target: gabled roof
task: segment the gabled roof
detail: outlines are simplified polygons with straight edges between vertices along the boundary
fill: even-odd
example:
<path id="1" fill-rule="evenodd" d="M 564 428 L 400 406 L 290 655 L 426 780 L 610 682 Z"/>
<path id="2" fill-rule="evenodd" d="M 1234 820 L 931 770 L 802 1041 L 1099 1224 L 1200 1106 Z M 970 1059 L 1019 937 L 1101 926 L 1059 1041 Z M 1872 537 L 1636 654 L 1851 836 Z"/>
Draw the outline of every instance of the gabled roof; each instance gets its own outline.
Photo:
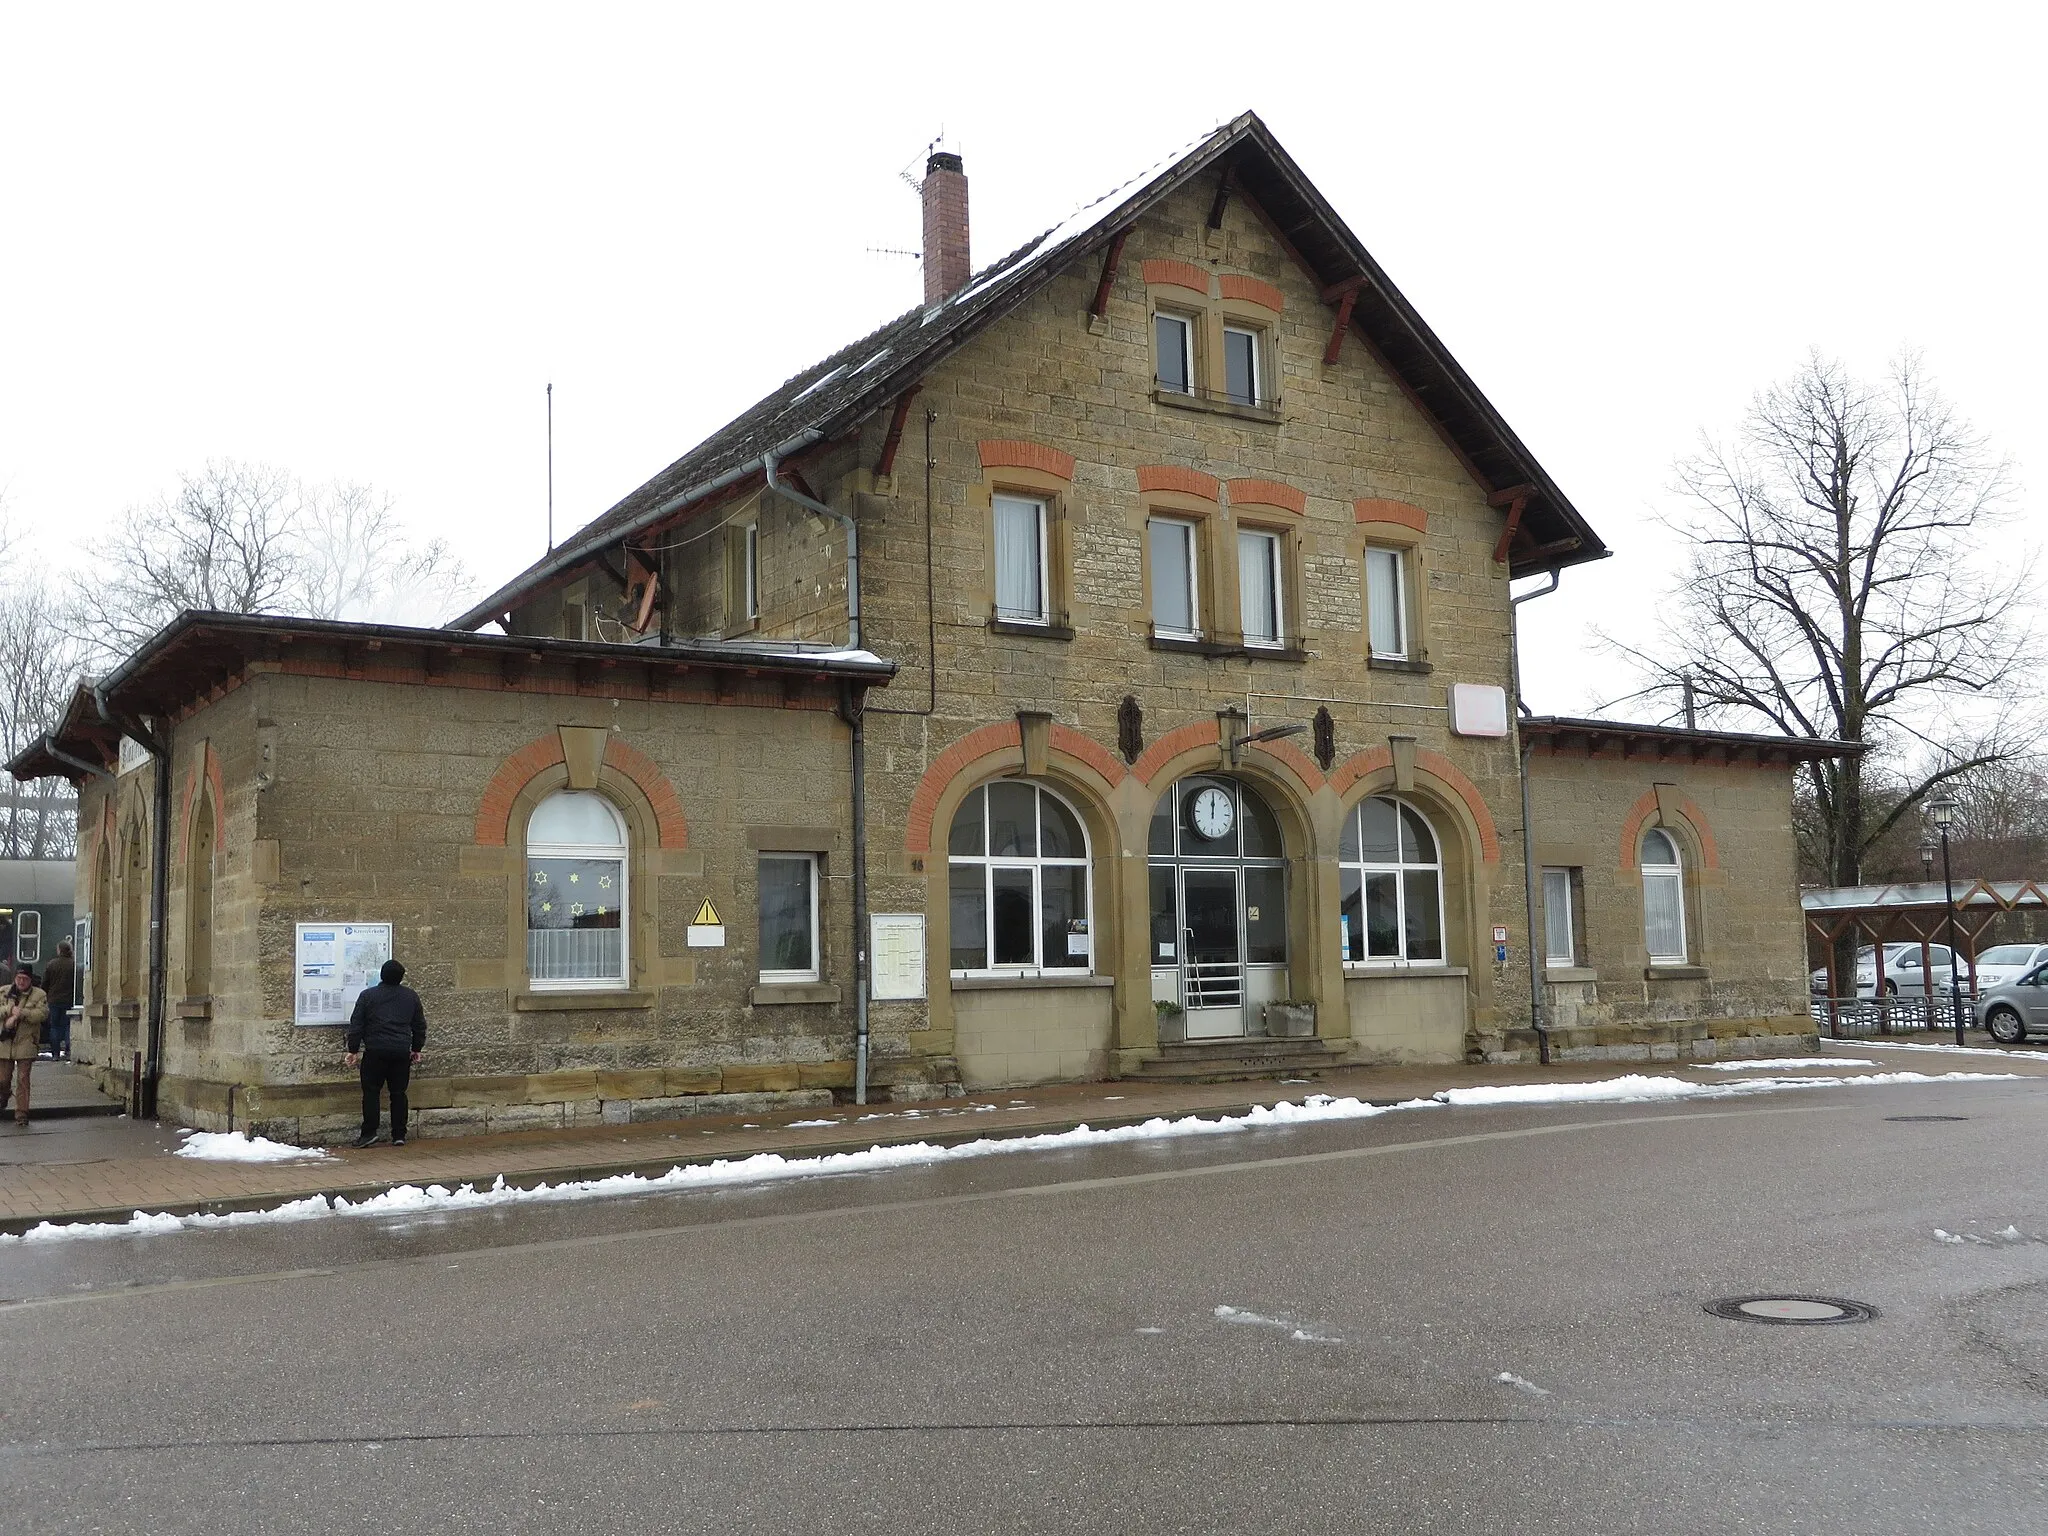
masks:
<path id="1" fill-rule="evenodd" d="M 1000 260 L 939 306 L 912 310 L 791 379 L 570 537 L 548 556 L 452 622 L 456 628 L 476 628 L 641 531 L 677 518 L 698 502 L 759 476 L 764 452 L 784 455 L 836 437 L 892 403 L 945 357 L 1038 291 L 1072 260 L 1087 256 L 1188 183 L 1218 171 L 1250 202 L 1326 290 L 1356 284 L 1351 326 L 1439 428 L 1447 443 L 1489 492 L 1525 490 L 1521 537 L 1509 555 L 1511 573 L 1520 576 L 1605 557 L 1605 545 L 1257 116 L 1247 112 Z"/>

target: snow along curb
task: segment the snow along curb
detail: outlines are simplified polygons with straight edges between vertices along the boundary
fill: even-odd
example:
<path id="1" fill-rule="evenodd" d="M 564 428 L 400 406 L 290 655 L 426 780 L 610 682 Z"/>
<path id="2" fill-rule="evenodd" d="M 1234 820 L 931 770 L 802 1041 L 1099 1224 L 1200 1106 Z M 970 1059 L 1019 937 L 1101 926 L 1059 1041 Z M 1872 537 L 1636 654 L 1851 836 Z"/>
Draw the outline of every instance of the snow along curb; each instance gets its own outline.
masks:
<path id="1" fill-rule="evenodd" d="M 1748 1097 L 1764 1093 L 1829 1087 L 1905 1085 L 2018 1080 L 2028 1074 L 1894 1072 L 1852 1077 L 1766 1078 L 1705 1083 L 1638 1075 L 1585 1083 L 1513 1085 L 1442 1090 L 1432 1097 L 1384 1104 L 1325 1095 L 1252 1107 L 1240 1115 L 1151 1119 L 1102 1129 L 1084 1124 L 1065 1130 L 1006 1137 L 984 1137 L 945 1145 L 922 1141 L 790 1157 L 774 1152 L 671 1166 L 664 1174 L 629 1172 L 520 1187 L 501 1174 L 489 1187 L 398 1184 L 352 1199 L 348 1193 L 314 1194 L 264 1208 L 184 1213 L 135 1211 L 126 1221 L 41 1222 L 24 1233 L 0 1233 L 0 1245 L 161 1234 L 286 1223 L 332 1216 L 377 1216 L 477 1209 L 511 1204 L 554 1203 L 693 1189 L 765 1184 L 801 1178 L 931 1165 L 940 1161 L 1364 1119 L 1403 1110 L 1594 1103 L 1639 1103 Z"/>

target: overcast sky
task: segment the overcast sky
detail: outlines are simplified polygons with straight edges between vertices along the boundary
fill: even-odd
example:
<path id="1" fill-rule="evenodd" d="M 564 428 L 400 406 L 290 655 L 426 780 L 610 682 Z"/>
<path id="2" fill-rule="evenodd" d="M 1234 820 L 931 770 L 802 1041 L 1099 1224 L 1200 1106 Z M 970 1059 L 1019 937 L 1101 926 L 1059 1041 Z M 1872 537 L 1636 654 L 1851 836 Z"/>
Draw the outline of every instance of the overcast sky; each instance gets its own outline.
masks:
<path id="1" fill-rule="evenodd" d="M 1529 698 L 1539 710 L 1582 710 L 1629 682 L 1589 648 L 1589 622 L 1639 634 L 1676 575 L 1677 551 L 1652 518 L 1673 508 L 1671 464 L 1817 346 L 1873 374 L 1904 345 L 2015 464 L 2025 506 L 2048 472 L 2040 62 L 2041 6 L 1176 4 L 1168 7 L 1085 5 L 622 6 L 10 6 L 0 11 L 0 295 L 0 488 L 47 558 L 85 558 L 110 521 L 213 456 L 258 460 L 385 488 L 414 527 L 456 543 L 484 593 L 545 547 L 544 383 L 555 382 L 557 530 L 594 516 L 781 380 L 919 299 L 916 263 L 871 249 L 916 247 L 919 204 L 905 181 L 937 134 L 966 156 L 977 266 L 986 263 L 1220 121 L 1258 111 L 1607 541 L 1616 558 L 1566 573 L 1562 595 L 1525 607 Z"/>

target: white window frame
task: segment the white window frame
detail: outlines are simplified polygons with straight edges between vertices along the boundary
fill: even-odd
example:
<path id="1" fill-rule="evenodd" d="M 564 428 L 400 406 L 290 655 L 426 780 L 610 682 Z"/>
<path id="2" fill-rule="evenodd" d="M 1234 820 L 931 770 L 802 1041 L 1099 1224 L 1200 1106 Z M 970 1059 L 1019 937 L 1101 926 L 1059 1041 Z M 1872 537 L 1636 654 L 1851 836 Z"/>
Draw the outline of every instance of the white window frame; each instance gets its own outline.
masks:
<path id="1" fill-rule="evenodd" d="M 809 865 L 809 906 L 808 919 L 812 965 L 805 969 L 770 969 L 762 966 L 757 972 L 759 983 L 766 985 L 816 983 L 822 979 L 822 937 L 820 924 L 821 862 L 816 852 L 764 851 L 757 853 L 757 884 L 756 915 L 758 955 L 765 955 L 765 942 L 759 932 L 760 908 L 758 885 L 760 866 L 771 861 L 798 861 Z"/>
<path id="2" fill-rule="evenodd" d="M 982 874 L 983 952 L 989 963 L 981 967 L 950 969 L 954 978 L 1082 977 L 1094 975 L 1095 900 L 1092 885 L 1091 844 L 1085 819 L 1066 797 L 1037 780 L 1022 779 L 1042 798 L 1051 797 L 1072 817 L 1082 836 L 1082 852 L 1077 856 L 966 855 L 948 854 L 948 890 L 953 866 L 979 866 Z M 1089 953 L 1083 966 L 1047 966 L 1044 954 L 1044 868 L 1081 868 L 1084 901 L 1089 927 Z M 1030 963 L 995 965 L 995 907 L 993 885 L 995 871 L 1025 869 L 1032 873 L 1033 955 Z M 983 848 L 987 848 L 987 802 L 982 798 Z M 1043 815 L 1040 811 L 1035 847 L 1043 848 Z"/>
<path id="3" fill-rule="evenodd" d="M 42 914 L 38 909 L 24 908 L 17 913 L 15 939 L 16 959 L 21 962 L 32 963 L 40 959 L 41 924 Z"/>
<path id="4" fill-rule="evenodd" d="M 744 527 L 742 542 L 743 550 L 742 601 L 744 616 L 750 622 L 758 621 L 760 613 L 759 570 L 759 526 L 757 521 L 749 521 Z"/>
<path id="5" fill-rule="evenodd" d="M 616 976 L 597 978 L 534 978 L 530 953 L 526 963 L 526 986 L 533 991 L 617 991 L 627 989 L 632 972 L 631 947 L 631 830 L 622 812 L 606 802 L 619 830 L 620 842 L 607 845 L 525 840 L 524 857 L 528 867 L 522 881 L 522 912 L 527 898 L 524 881 L 530 880 L 530 862 L 537 858 L 570 858 L 615 861 L 619 867 L 619 968 Z M 597 792 L 556 790 L 553 794 Z M 535 806 L 536 814 L 545 800 Z"/>
<path id="6" fill-rule="evenodd" d="M 1643 842 L 1646 846 L 1651 838 L 1662 839 L 1672 852 L 1672 864 L 1657 864 L 1644 861 L 1639 853 L 1639 867 L 1642 875 L 1644 900 L 1643 929 L 1646 949 L 1651 966 L 1687 966 L 1689 939 L 1687 931 L 1683 851 L 1677 839 L 1663 829 L 1653 828 L 1644 833 Z M 1660 954 L 1655 951 L 1650 934 L 1650 895 L 1653 881 L 1668 882 L 1675 900 L 1679 949 L 1674 953 Z"/>
<path id="7" fill-rule="evenodd" d="M 1001 622 L 1048 626 L 1051 622 L 1050 564 L 1049 557 L 1049 508 L 1046 498 L 1001 491 L 991 497 L 995 561 L 995 616 Z M 1000 600 L 1003 585 L 1000 565 L 1001 541 L 997 504 L 1004 502 L 1034 507 L 1036 511 L 1036 548 L 1039 608 L 1035 613 L 1005 610 Z"/>
<path id="8" fill-rule="evenodd" d="M 1358 819 L 1367 800 L 1387 800 L 1398 808 L 1413 812 L 1429 832 L 1436 853 L 1433 861 L 1404 862 L 1398 858 L 1398 822 L 1395 860 L 1366 860 L 1363 855 L 1356 861 L 1340 858 L 1340 909 L 1341 913 L 1341 871 L 1356 871 L 1360 878 L 1360 924 L 1366 924 L 1366 878 L 1372 874 L 1395 874 L 1396 928 L 1402 952 L 1397 956 L 1372 956 L 1369 929 L 1360 934 L 1365 956 L 1355 961 L 1345 955 L 1341 963 L 1350 970 L 1421 967 L 1438 968 L 1451 964 L 1451 935 L 1446 921 L 1444 851 L 1442 835 L 1421 808 L 1395 795 L 1367 795 L 1345 812 L 1348 821 Z M 1410 959 L 1407 954 L 1407 873 L 1425 870 L 1434 872 L 1437 903 L 1437 933 L 1442 954 L 1434 958 Z M 1340 945 L 1340 954 L 1349 946 Z"/>
<path id="9" fill-rule="evenodd" d="M 1574 904 L 1572 893 L 1572 870 L 1567 867 L 1544 867 L 1541 872 L 1546 966 L 1550 968 L 1570 969 L 1578 965 Z M 1562 928 L 1566 946 L 1562 954 L 1558 953 L 1552 940 L 1554 936 L 1553 913 L 1560 913 L 1560 906 L 1553 906 L 1554 890 L 1561 895 Z"/>
<path id="10" fill-rule="evenodd" d="M 1246 573 L 1244 555 L 1247 540 L 1264 543 L 1270 551 L 1269 575 L 1271 604 L 1274 617 L 1274 634 L 1255 638 L 1246 628 L 1242 638 L 1249 649 L 1285 649 L 1289 640 L 1283 570 L 1286 536 L 1274 530 L 1240 527 L 1239 538 L 1240 620 L 1243 620 Z"/>
<path id="11" fill-rule="evenodd" d="M 1194 519 L 1153 513 L 1147 517 L 1147 552 L 1152 590 L 1148 595 L 1154 633 L 1162 639 L 1201 640 L 1203 618 L 1200 607 L 1200 524 Z M 1185 541 L 1186 557 L 1188 610 L 1192 627 L 1184 630 L 1163 625 L 1158 617 L 1159 572 L 1156 561 L 1151 561 L 1151 531 L 1154 526 L 1168 526 L 1180 529 Z"/>
<path id="12" fill-rule="evenodd" d="M 1413 648 L 1409 619 L 1407 551 L 1394 545 L 1367 545 L 1365 551 L 1368 608 L 1366 622 L 1369 654 L 1376 659 L 1405 661 L 1411 659 Z M 1371 567 L 1376 557 L 1390 562 L 1394 575 L 1393 619 L 1397 635 L 1397 649 L 1381 649 L 1373 639 L 1372 576 Z"/>
<path id="13" fill-rule="evenodd" d="M 1265 402 L 1262 374 L 1264 345 L 1262 332 L 1248 325 L 1226 324 L 1223 329 L 1224 339 L 1223 396 L 1229 403 L 1255 407 Z M 1251 396 L 1249 400 L 1239 400 L 1229 392 L 1229 339 L 1233 334 L 1247 337 L 1251 343 Z"/>
<path id="14" fill-rule="evenodd" d="M 1190 314 L 1170 309 L 1158 309 L 1154 311 L 1153 340 L 1155 351 L 1155 387 L 1164 393 L 1185 395 L 1191 397 L 1199 394 L 1199 386 L 1195 371 L 1195 333 L 1197 318 Z M 1160 358 L 1157 354 L 1159 329 L 1157 322 L 1162 319 L 1176 323 L 1181 327 L 1184 388 L 1176 390 L 1167 384 L 1159 370 Z"/>

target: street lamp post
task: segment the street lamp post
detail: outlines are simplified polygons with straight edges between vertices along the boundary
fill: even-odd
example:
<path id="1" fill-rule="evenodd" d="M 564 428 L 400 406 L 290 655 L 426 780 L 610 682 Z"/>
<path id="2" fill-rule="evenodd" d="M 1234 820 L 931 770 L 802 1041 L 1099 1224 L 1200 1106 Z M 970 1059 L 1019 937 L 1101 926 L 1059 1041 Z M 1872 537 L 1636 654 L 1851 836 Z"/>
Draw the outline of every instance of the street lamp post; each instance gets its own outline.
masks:
<path id="1" fill-rule="evenodd" d="M 1955 906 L 1949 848 L 1949 830 L 1959 803 L 1945 792 L 1928 803 L 1927 814 L 1939 836 L 1945 900 L 1947 944 L 1950 952 L 1951 996 L 1956 1044 L 1961 1047 L 1966 1042 L 1964 1016 L 1961 1008 L 1957 962 L 1958 950 L 1955 921 Z M 1931 851 L 1923 842 L 1923 860 L 1932 861 L 1927 857 Z"/>

